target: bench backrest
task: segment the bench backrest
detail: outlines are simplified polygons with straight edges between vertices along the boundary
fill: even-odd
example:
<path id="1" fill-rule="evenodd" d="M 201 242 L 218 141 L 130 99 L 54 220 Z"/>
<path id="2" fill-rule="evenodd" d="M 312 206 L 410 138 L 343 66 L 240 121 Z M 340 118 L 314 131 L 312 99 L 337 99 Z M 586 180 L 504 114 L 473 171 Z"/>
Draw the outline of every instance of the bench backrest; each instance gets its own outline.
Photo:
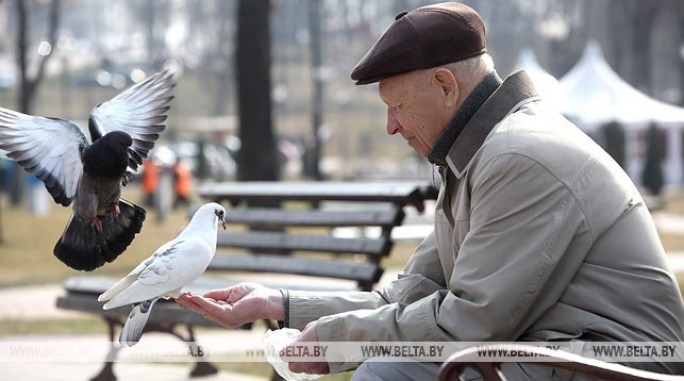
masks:
<path id="1" fill-rule="evenodd" d="M 217 253 L 208 270 L 265 272 L 302 275 L 351 280 L 355 281 L 360 289 L 368 290 L 380 279 L 382 272 L 381 259 L 390 254 L 393 244 L 390 234 L 393 228 L 401 224 L 404 218 L 404 210 L 391 204 L 382 209 L 360 210 L 327 210 L 319 209 L 301 210 L 254 208 L 227 208 L 228 230 L 219 232 L 217 243 Z M 355 228 L 359 230 L 355 237 L 340 237 L 335 234 L 337 228 Z M 370 236 L 364 233 L 374 228 L 376 233 Z"/>
<path id="2" fill-rule="evenodd" d="M 436 192 L 432 187 L 414 183 L 346 183 L 324 182 L 296 183 L 278 182 L 237 182 L 204 185 L 198 193 L 206 200 L 222 203 L 227 206 L 228 231 L 218 233 L 217 253 L 208 271 L 237 271 L 291 274 L 350 280 L 354 281 L 359 289 L 370 290 L 383 274 L 382 259 L 390 254 L 393 247 L 392 230 L 402 224 L 405 216 L 403 208 L 410 205 L 422 212 L 424 200 L 436 198 Z M 280 208 L 266 208 L 252 206 L 261 203 L 278 204 Z M 351 234 L 343 235 L 341 229 Z"/>

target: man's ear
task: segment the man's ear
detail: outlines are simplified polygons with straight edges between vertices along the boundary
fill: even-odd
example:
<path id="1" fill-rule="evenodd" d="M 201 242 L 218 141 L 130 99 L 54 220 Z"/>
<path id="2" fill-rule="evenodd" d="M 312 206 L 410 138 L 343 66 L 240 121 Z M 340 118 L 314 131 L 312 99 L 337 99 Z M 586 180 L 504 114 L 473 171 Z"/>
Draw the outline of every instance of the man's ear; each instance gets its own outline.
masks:
<path id="1" fill-rule="evenodd" d="M 454 107 L 458 102 L 460 95 L 460 88 L 453 73 L 446 68 L 437 68 L 433 74 L 433 79 L 440 90 L 440 94 L 444 101 L 445 106 L 450 107 Z"/>

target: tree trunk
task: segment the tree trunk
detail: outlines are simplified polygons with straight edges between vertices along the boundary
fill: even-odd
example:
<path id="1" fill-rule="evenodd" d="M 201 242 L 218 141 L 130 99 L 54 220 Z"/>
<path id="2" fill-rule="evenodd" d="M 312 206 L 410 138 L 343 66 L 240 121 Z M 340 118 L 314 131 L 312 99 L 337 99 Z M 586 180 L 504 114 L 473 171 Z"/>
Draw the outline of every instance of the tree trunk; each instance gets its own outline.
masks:
<path id="1" fill-rule="evenodd" d="M 34 78 L 29 78 L 28 73 L 28 59 L 29 49 L 28 36 L 29 16 L 27 0 L 17 0 L 16 7 L 18 30 L 17 46 L 18 56 L 18 63 L 20 71 L 20 82 L 18 103 L 20 112 L 30 114 L 38 87 L 44 76 L 45 68 L 56 46 L 56 36 L 59 23 L 61 0 L 52 0 L 50 7 L 47 43 L 49 43 L 51 48 L 38 62 L 38 69 Z M 13 179 L 10 195 L 10 200 L 13 206 L 19 205 L 25 197 L 26 185 L 26 174 L 22 168 L 15 164 L 14 169 L 15 175 Z"/>
<path id="2" fill-rule="evenodd" d="M 320 0 L 309 0 L 308 3 L 309 26 L 311 62 L 311 71 L 313 74 L 312 119 L 312 127 L 313 127 L 311 144 L 307 144 L 308 153 L 305 157 L 307 162 L 305 164 L 306 174 L 315 180 L 322 180 L 322 175 L 320 171 L 321 145 L 321 135 L 320 130 L 323 123 L 324 86 L 324 82 L 322 66 L 321 38 Z"/>
<path id="3" fill-rule="evenodd" d="M 279 164 L 272 122 L 271 87 L 271 51 L 269 18 L 271 5 L 269 0 L 240 0 L 238 5 L 236 61 L 236 71 L 238 96 L 239 136 L 241 140 L 241 146 L 238 156 L 238 181 L 260 181 L 277 180 L 279 176 Z"/>
<path id="4" fill-rule="evenodd" d="M 660 5 L 655 2 L 641 2 L 638 7 L 635 7 L 633 16 L 634 22 L 633 30 L 638 31 L 634 36 L 632 42 L 632 52 L 634 59 L 633 71 L 632 75 L 633 85 L 640 90 L 647 93 L 652 93 L 651 69 L 652 51 L 651 46 L 653 25 L 657 7 Z"/>
<path id="5" fill-rule="evenodd" d="M 217 12 L 220 16 L 220 22 L 217 33 L 216 54 L 213 60 L 220 60 L 216 64 L 223 68 L 217 75 L 215 79 L 218 83 L 217 95 L 215 99 L 214 110 L 215 115 L 224 115 L 228 112 L 226 100 L 230 98 L 231 91 L 233 87 L 232 79 L 233 72 L 228 68 L 232 65 L 225 64 L 230 60 L 230 42 L 228 38 L 231 32 L 230 30 L 231 26 L 230 20 L 235 20 L 232 16 L 233 10 L 233 6 L 230 2 L 224 1 L 217 2 Z"/>
<path id="6" fill-rule="evenodd" d="M 37 89 L 44 76 L 46 65 L 56 47 L 56 38 L 59 21 L 61 0 L 52 0 L 50 7 L 48 34 L 46 41 L 51 47 L 48 53 L 42 56 L 38 64 L 38 69 L 34 78 L 29 78 L 28 73 L 28 55 L 29 51 L 28 34 L 29 16 L 26 5 L 26 0 L 17 0 L 17 7 L 18 25 L 19 31 L 18 42 L 19 62 L 21 82 L 19 92 L 19 111 L 26 113 L 31 113 Z"/>

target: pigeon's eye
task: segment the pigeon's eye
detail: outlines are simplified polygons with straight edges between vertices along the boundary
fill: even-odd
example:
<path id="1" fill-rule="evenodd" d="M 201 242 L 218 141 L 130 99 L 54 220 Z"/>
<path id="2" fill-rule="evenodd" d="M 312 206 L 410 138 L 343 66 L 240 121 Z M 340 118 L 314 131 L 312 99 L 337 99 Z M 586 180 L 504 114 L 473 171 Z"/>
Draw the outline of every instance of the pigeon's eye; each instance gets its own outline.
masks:
<path id="1" fill-rule="evenodd" d="M 220 218 L 223 218 L 224 216 L 224 212 L 220 210 L 215 210 L 215 215 Z"/>

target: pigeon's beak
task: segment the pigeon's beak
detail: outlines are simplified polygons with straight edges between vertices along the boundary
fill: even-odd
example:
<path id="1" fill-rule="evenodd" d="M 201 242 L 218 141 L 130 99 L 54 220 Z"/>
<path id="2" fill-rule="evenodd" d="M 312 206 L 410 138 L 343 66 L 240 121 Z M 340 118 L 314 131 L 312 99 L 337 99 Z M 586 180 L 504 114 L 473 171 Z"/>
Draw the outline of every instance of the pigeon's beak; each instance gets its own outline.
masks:
<path id="1" fill-rule="evenodd" d="M 219 218 L 219 221 L 224 230 L 226 230 L 226 224 L 225 217 L 223 218 Z"/>

